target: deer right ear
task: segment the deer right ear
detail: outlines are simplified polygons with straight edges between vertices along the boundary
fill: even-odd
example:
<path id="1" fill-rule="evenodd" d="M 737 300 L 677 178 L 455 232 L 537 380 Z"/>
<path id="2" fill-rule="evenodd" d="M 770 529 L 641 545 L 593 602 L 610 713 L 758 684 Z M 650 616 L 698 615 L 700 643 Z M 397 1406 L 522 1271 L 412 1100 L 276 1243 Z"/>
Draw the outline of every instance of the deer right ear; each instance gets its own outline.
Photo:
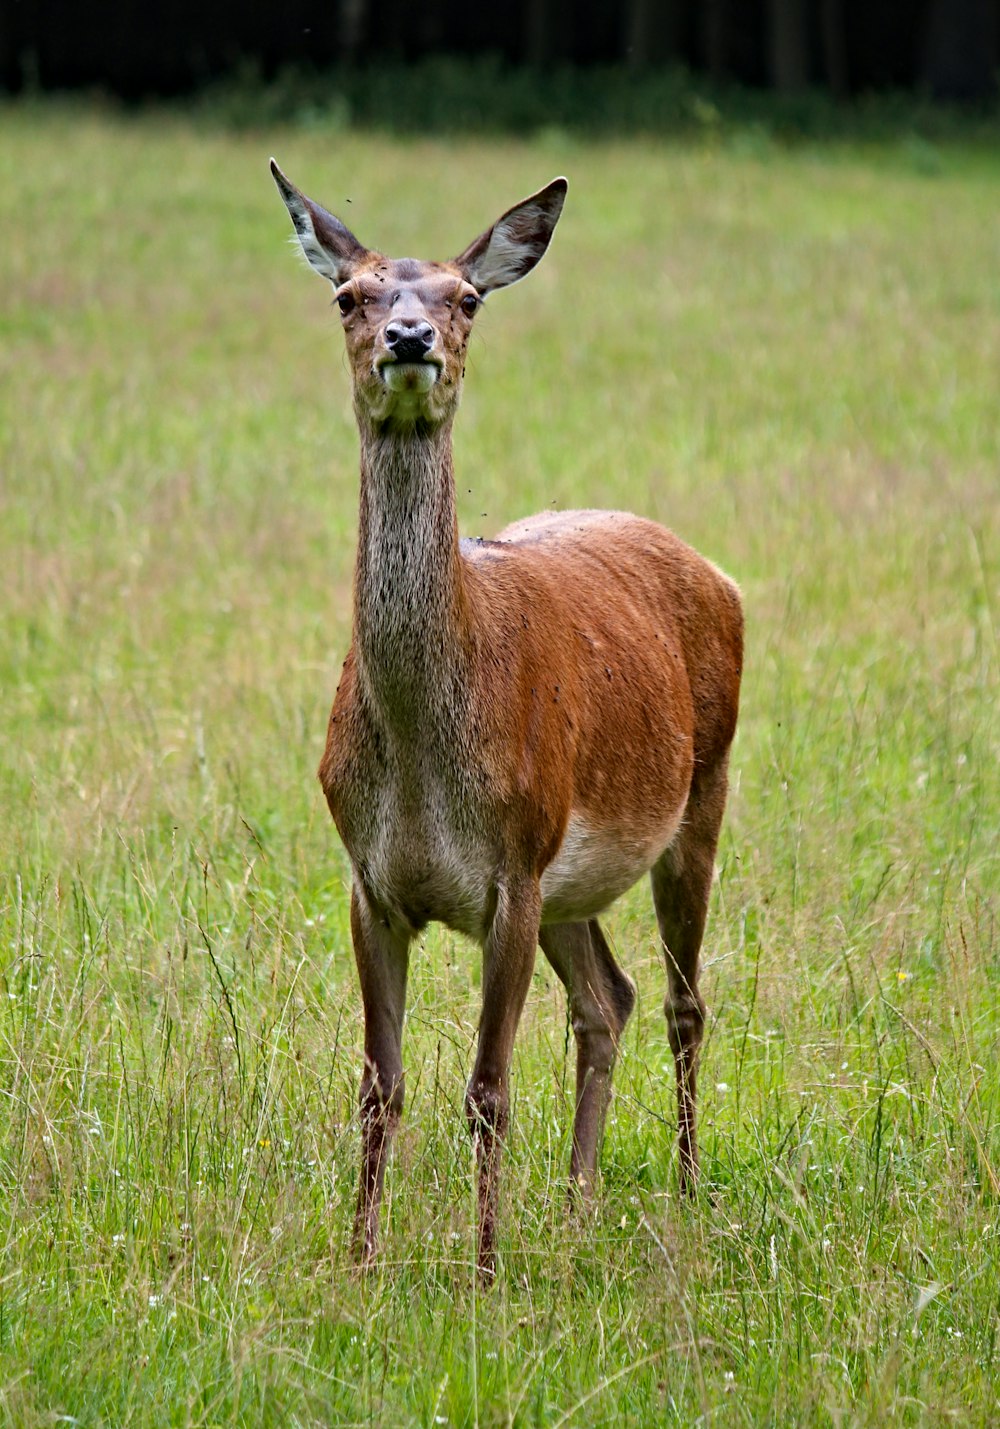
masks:
<path id="1" fill-rule="evenodd" d="M 557 178 L 544 188 L 505 212 L 492 227 L 479 236 L 455 261 L 467 281 L 484 297 L 490 292 L 514 283 L 531 271 L 544 254 L 562 210 L 568 186 L 565 178 Z"/>
<path id="2" fill-rule="evenodd" d="M 338 287 L 346 281 L 362 259 L 367 255 L 367 251 L 341 221 L 305 196 L 288 180 L 272 157 L 269 168 L 291 217 L 303 254 L 311 267 Z"/>

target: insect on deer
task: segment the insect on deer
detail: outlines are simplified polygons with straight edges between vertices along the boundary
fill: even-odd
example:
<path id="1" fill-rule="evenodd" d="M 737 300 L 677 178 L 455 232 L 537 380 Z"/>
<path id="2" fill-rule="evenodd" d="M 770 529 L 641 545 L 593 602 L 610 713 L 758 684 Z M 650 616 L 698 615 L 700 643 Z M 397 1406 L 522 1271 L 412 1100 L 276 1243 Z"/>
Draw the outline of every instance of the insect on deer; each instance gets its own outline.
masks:
<path id="1" fill-rule="evenodd" d="M 431 920 L 476 939 L 483 951 L 482 1013 L 466 1108 L 478 1158 L 478 1269 L 494 1274 L 500 1149 L 508 1125 L 511 1052 L 539 945 L 567 990 L 578 1056 L 570 1183 L 587 1199 L 593 1193 L 598 1145 L 617 1048 L 635 1000 L 634 983 L 618 966 L 596 917 L 648 871 L 668 976 L 664 1007 L 676 1069 L 681 1187 L 692 1192 L 698 1174 L 694 1083 L 706 1009 L 698 990 L 698 966 L 737 715 L 742 659 L 742 613 L 737 587 L 666 528 L 634 515 L 590 510 L 537 515 L 508 526 L 492 541 L 459 540 L 451 441 L 472 326 L 484 299 L 534 269 L 546 251 L 568 188 L 562 177 L 507 211 L 456 258 L 442 263 L 388 258 L 364 247 L 341 222 L 295 188 L 272 160 L 271 169 L 308 263 L 333 284 L 345 334 L 360 441 L 360 511 L 351 642 L 331 715 L 319 777 L 352 865 L 351 928 L 364 1008 L 364 1067 L 360 1091 L 362 1157 L 354 1246 L 363 1263 L 375 1258 L 386 1158 L 403 1106 L 402 1032 L 410 944 Z"/>

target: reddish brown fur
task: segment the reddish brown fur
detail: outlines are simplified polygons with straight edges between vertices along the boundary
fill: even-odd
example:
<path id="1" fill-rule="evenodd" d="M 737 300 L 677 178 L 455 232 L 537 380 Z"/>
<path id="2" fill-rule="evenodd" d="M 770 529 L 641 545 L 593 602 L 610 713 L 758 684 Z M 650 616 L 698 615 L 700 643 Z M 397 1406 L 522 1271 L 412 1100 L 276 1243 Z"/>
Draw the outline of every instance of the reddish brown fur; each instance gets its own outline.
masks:
<path id="1" fill-rule="evenodd" d="M 539 943 L 568 990 L 579 1057 L 571 1181 L 590 1194 L 615 1052 L 634 1000 L 632 984 L 616 964 L 594 914 L 649 869 L 670 984 L 664 1007 L 677 1069 L 682 1187 L 692 1189 L 696 1178 L 695 1073 L 705 1009 L 697 989 L 698 962 L 737 712 L 742 659 L 742 614 L 736 586 L 667 529 L 623 513 L 581 512 L 532 518 L 506 529 L 495 542 L 458 543 L 450 438 L 476 298 L 521 276 L 541 257 L 562 206 L 563 180 L 516 206 L 450 264 L 423 264 L 374 255 L 275 172 L 308 258 L 335 283 L 342 308 L 361 440 L 361 511 L 352 644 L 337 693 L 319 777 L 353 865 L 352 930 L 365 1010 L 365 1073 L 362 1081 L 363 1153 L 355 1237 L 363 1260 L 373 1257 L 387 1148 L 403 1105 L 401 1042 L 409 944 L 430 920 L 446 921 L 484 945 L 483 1015 L 467 1107 L 479 1154 L 479 1266 L 493 1274 L 499 1150 L 507 1124 L 510 1053 Z"/>

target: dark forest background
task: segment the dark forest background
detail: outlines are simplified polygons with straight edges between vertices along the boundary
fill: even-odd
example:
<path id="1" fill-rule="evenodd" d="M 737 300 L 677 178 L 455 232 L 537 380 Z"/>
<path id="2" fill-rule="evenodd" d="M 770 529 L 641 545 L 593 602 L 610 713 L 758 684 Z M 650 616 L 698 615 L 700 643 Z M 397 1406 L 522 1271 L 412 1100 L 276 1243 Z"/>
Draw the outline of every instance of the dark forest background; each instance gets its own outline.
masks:
<path id="1" fill-rule="evenodd" d="M 904 88 L 944 100 L 977 101 L 994 96 L 1000 51 L 1000 0 L 619 0 L 513 0 L 505 6 L 480 6 L 461 0 L 293 0 L 266 4 L 237 0 L 123 0 L 101 5 L 82 0 L 0 0 L 0 86 L 9 91 L 97 87 L 126 99 L 184 95 L 234 72 L 253 73 L 266 83 L 290 67 L 316 71 L 408 63 L 432 56 L 491 57 L 496 64 L 545 72 L 568 66 L 587 68 L 605 64 L 638 71 L 675 65 L 712 79 L 791 94 L 817 88 L 838 98 Z"/>

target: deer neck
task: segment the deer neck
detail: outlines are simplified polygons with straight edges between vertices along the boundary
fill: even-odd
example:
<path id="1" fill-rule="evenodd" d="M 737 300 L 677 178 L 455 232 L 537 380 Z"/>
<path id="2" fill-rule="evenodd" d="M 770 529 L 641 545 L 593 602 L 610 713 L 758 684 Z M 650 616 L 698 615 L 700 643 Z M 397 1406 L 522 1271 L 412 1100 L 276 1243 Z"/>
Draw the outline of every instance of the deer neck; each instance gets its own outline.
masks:
<path id="1" fill-rule="evenodd" d="M 387 722 L 418 737 L 426 735 L 428 717 L 439 725 L 439 715 L 449 708 L 462 681 L 466 603 L 457 524 L 450 423 L 434 429 L 361 430 L 361 478 L 358 545 L 354 598 L 354 639 L 360 673 L 368 693 Z"/>

